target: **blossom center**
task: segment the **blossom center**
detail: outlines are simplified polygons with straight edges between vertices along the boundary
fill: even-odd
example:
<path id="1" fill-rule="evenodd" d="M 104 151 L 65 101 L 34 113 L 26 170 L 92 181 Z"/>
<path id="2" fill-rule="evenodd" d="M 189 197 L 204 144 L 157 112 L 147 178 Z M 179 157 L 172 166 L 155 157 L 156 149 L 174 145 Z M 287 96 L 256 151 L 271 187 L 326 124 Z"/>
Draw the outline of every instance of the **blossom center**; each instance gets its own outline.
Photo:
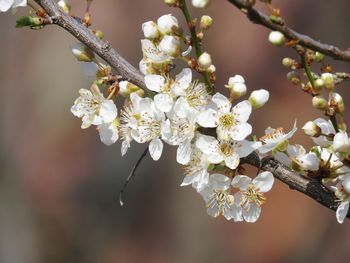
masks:
<path id="1" fill-rule="evenodd" d="M 233 153 L 233 149 L 230 143 L 224 142 L 222 142 L 219 147 L 221 152 L 224 156 L 231 156 Z"/>
<path id="2" fill-rule="evenodd" d="M 228 208 L 233 205 L 234 201 L 234 197 L 233 196 L 229 194 L 228 190 L 223 191 L 217 190 L 212 193 L 212 196 L 208 204 L 207 203 L 207 208 L 210 208 L 214 206 L 217 206 L 217 210 L 218 210 L 217 214 L 214 216 L 223 215 L 226 209 L 230 209 Z"/>
<path id="3" fill-rule="evenodd" d="M 282 127 L 275 129 L 271 129 L 269 133 L 261 137 L 259 140 L 263 142 L 267 143 L 271 141 L 275 141 L 277 140 L 284 135 L 283 128 Z"/>
<path id="4" fill-rule="evenodd" d="M 230 129 L 234 124 L 235 122 L 234 118 L 232 114 L 226 114 L 222 116 L 221 116 L 219 120 L 220 124 L 220 126 L 221 126 L 226 129 Z"/>
<path id="5" fill-rule="evenodd" d="M 258 188 L 254 185 L 252 184 L 247 187 L 247 188 L 242 194 L 241 206 L 246 206 L 249 204 L 254 203 L 260 206 L 266 202 L 266 198 L 264 194 L 265 193 L 260 192 Z"/>

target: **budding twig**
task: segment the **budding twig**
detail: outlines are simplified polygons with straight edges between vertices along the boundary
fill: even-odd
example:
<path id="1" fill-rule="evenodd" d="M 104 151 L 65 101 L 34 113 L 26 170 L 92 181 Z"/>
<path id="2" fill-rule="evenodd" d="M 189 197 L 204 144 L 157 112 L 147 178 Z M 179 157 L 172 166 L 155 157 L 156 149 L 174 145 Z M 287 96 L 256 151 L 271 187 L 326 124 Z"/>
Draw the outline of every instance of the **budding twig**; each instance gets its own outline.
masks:
<path id="1" fill-rule="evenodd" d="M 337 60 L 350 61 L 350 50 L 343 50 L 333 45 L 322 43 L 319 41 L 317 41 L 306 35 L 301 34 L 297 32 L 285 25 L 285 23 L 278 23 L 274 22 L 265 14 L 253 8 L 251 4 L 248 3 L 251 1 L 243 0 L 227 0 L 241 10 L 244 10 L 249 20 L 255 24 L 259 24 L 272 30 L 278 31 L 284 34 L 287 39 L 296 41 L 300 45 L 315 51 L 317 51 L 329 56 Z"/>

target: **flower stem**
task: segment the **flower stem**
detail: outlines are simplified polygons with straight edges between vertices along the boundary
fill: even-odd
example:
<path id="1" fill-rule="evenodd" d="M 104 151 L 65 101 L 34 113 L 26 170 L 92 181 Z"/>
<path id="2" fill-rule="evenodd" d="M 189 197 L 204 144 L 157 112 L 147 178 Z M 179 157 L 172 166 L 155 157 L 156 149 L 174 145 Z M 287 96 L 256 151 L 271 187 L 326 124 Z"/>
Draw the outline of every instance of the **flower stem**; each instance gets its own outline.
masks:
<path id="1" fill-rule="evenodd" d="M 199 39 L 198 40 L 196 29 L 194 23 L 193 25 L 193 20 L 189 12 L 186 2 L 186 0 L 180 0 L 179 3 L 180 3 L 179 7 L 182 11 L 187 23 L 189 30 L 191 34 L 192 43 L 194 46 L 196 53 L 197 59 L 202 55 L 203 51 L 202 51 Z M 204 79 L 204 81 L 207 87 L 208 92 L 213 92 L 213 87 L 208 74 L 207 72 L 200 72 Z"/>

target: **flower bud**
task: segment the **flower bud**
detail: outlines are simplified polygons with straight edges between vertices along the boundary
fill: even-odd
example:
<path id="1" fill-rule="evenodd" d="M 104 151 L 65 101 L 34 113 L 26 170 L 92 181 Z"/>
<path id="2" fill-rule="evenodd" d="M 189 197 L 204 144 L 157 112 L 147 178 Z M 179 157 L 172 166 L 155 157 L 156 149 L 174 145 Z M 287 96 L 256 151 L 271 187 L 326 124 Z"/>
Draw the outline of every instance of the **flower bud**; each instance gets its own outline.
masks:
<path id="1" fill-rule="evenodd" d="M 285 41 L 285 37 L 281 32 L 277 31 L 272 31 L 269 35 L 268 39 L 271 44 L 275 46 L 281 46 L 283 45 Z"/>
<path id="2" fill-rule="evenodd" d="M 285 57 L 284 59 L 283 57 L 282 64 L 284 67 L 292 69 L 292 68 L 295 64 L 295 60 L 292 59 L 288 57 Z"/>
<path id="3" fill-rule="evenodd" d="M 164 3 L 170 6 L 174 6 L 176 4 L 176 0 L 164 0 Z"/>
<path id="4" fill-rule="evenodd" d="M 312 106 L 317 109 L 322 110 L 326 110 L 328 108 L 328 104 L 325 98 L 324 98 L 320 96 L 314 96 L 312 99 Z"/>
<path id="5" fill-rule="evenodd" d="M 155 39 L 159 37 L 159 33 L 158 27 L 156 23 L 152 21 L 149 21 L 142 24 L 142 30 L 144 34 L 145 38 L 151 39 Z"/>
<path id="6" fill-rule="evenodd" d="M 197 8 L 205 8 L 209 5 L 210 1 L 208 0 L 192 0 L 192 5 Z"/>
<path id="7" fill-rule="evenodd" d="M 321 77 L 324 82 L 324 87 L 328 89 L 333 89 L 335 87 L 335 83 L 334 79 L 333 74 L 329 73 L 323 73 L 321 76 Z"/>
<path id="8" fill-rule="evenodd" d="M 321 128 L 314 123 L 315 122 L 309 121 L 308 121 L 302 128 L 305 134 L 312 137 L 319 137 L 321 134 Z"/>
<path id="9" fill-rule="evenodd" d="M 324 83 L 323 79 L 319 78 L 320 79 L 316 79 L 314 83 L 314 87 L 318 90 L 320 90 L 324 87 Z"/>
<path id="10" fill-rule="evenodd" d="M 297 72 L 293 71 L 292 71 L 288 73 L 287 76 L 287 80 L 293 84 L 296 85 L 300 84 L 301 80 L 299 74 Z"/>
<path id="11" fill-rule="evenodd" d="M 159 49 L 165 53 L 166 54 L 172 57 L 176 57 L 180 55 L 181 53 L 180 41 L 179 40 L 177 37 L 167 35 L 165 36 L 164 36 L 159 45 Z"/>
<path id="12" fill-rule="evenodd" d="M 207 72 L 211 74 L 215 73 L 216 69 L 217 68 L 213 65 L 211 65 L 207 70 Z"/>
<path id="13" fill-rule="evenodd" d="M 57 4 L 64 13 L 69 14 L 71 9 L 71 7 L 70 3 L 66 0 L 60 0 Z"/>
<path id="14" fill-rule="evenodd" d="M 204 52 L 198 59 L 198 63 L 201 69 L 206 70 L 212 65 L 212 60 L 210 54 L 209 54 L 206 52 Z"/>
<path id="15" fill-rule="evenodd" d="M 205 15 L 201 17 L 200 24 L 200 29 L 202 30 L 206 30 L 210 28 L 213 22 L 213 20 L 210 16 L 206 15 Z"/>
<path id="16" fill-rule="evenodd" d="M 157 22 L 158 27 L 161 33 L 166 34 L 171 34 L 175 29 L 175 31 L 179 29 L 179 25 L 177 19 L 173 16 L 170 14 L 166 15 L 164 15 L 159 18 Z"/>
<path id="17" fill-rule="evenodd" d="M 234 77 L 230 77 L 228 83 L 228 85 L 225 85 L 225 87 L 230 89 L 230 95 L 231 99 L 237 99 L 245 95 L 247 91 L 247 87 L 246 87 L 244 78 L 240 75 L 235 75 Z"/>
<path id="18" fill-rule="evenodd" d="M 72 46 L 72 52 L 77 59 L 78 61 L 87 62 L 91 62 L 93 61 L 95 57 L 94 54 L 88 47 L 81 43 L 78 43 Z"/>
<path id="19" fill-rule="evenodd" d="M 350 151 L 350 142 L 347 133 L 343 132 L 339 132 L 334 136 L 333 143 L 333 148 L 335 152 L 346 153 Z"/>
<path id="20" fill-rule="evenodd" d="M 320 62 L 319 63 L 323 61 L 325 57 L 325 55 L 319 52 L 316 52 L 315 54 L 315 58 L 316 62 Z"/>
<path id="21" fill-rule="evenodd" d="M 329 102 L 330 106 L 334 107 L 336 111 L 336 112 L 340 113 L 344 113 L 345 111 L 345 105 L 342 96 L 338 93 L 333 92 L 333 93 L 330 94 Z"/>
<path id="22" fill-rule="evenodd" d="M 265 105 L 269 98 L 269 93 L 268 91 L 264 89 L 259 89 L 261 90 L 256 90 L 252 92 L 248 100 L 251 104 L 253 108 L 253 109 L 257 109 Z"/>
<path id="23" fill-rule="evenodd" d="M 143 97 L 144 95 L 144 91 L 142 89 L 135 85 L 127 81 L 121 81 L 119 84 L 119 88 L 120 88 L 119 92 L 122 96 L 127 97 L 132 93 L 135 92 L 140 96 Z"/>

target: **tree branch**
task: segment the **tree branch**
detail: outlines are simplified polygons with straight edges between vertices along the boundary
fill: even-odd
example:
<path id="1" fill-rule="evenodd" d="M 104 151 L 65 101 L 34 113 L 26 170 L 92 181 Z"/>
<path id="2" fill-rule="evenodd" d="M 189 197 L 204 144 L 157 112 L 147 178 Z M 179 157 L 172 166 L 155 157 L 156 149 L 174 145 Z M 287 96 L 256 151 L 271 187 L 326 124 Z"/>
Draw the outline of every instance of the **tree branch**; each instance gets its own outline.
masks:
<path id="1" fill-rule="evenodd" d="M 53 0 L 35 0 L 54 20 L 53 22 L 66 30 L 76 38 L 86 45 L 91 49 L 109 64 L 121 75 L 126 79 L 140 87 L 145 88 L 143 75 L 122 57 L 111 47 L 109 43 L 97 39 L 90 29 L 87 28 L 68 15 L 61 12 L 56 4 Z M 254 153 L 243 159 L 243 163 L 249 164 L 261 169 L 272 172 L 274 176 L 291 188 L 296 190 L 308 196 L 329 209 L 336 210 L 338 203 L 334 194 L 324 186 L 319 181 L 307 178 L 293 171 L 276 160 L 270 157 L 260 160 L 258 154 Z M 244 1 L 237 1 L 229 0 L 241 9 Z M 350 54 L 336 56 L 335 53 L 329 52 L 336 58 L 347 57 L 350 61 Z M 250 16 L 258 14 L 260 16 L 254 9 L 250 9 Z M 266 17 L 262 15 L 263 21 L 266 21 Z M 273 23 L 273 29 L 278 30 Z M 322 52 L 323 49 L 318 49 Z M 350 219 L 350 212 L 348 216 Z"/>
<path id="2" fill-rule="evenodd" d="M 282 32 L 287 39 L 297 41 L 299 45 L 303 46 L 312 50 L 320 52 L 333 58 L 337 60 L 350 61 L 350 50 L 342 50 L 335 46 L 317 41 L 306 35 L 301 34 L 293 30 L 287 26 L 284 22 L 280 23 L 273 22 L 267 15 L 253 8 L 249 1 L 245 0 L 227 0 L 234 5 L 246 14 L 250 21 L 256 24 L 259 24 L 263 26 L 272 30 Z"/>
<path id="3" fill-rule="evenodd" d="M 142 74 L 127 61 L 117 52 L 111 47 L 110 43 L 103 41 L 99 39 L 93 34 L 91 30 L 87 28 L 69 15 L 62 12 L 54 1 L 50 0 L 34 0 L 37 4 L 41 6 L 49 16 L 53 18 L 53 23 L 63 28 L 91 49 L 117 71 L 117 73 L 123 76 L 127 80 L 133 83 L 141 88 L 145 89 L 144 78 Z"/>

